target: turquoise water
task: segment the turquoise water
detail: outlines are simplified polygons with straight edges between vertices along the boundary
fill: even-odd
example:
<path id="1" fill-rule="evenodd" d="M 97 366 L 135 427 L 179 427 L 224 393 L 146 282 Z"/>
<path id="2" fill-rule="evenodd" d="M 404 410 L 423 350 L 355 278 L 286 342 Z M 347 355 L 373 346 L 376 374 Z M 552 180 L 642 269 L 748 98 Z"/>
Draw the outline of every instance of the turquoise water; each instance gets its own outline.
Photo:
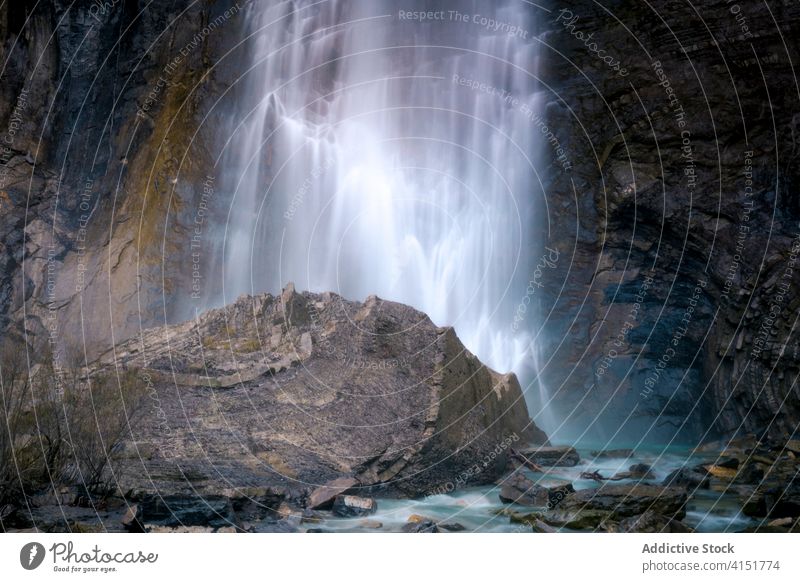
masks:
<path id="1" fill-rule="evenodd" d="M 399 531 L 412 515 L 417 514 L 439 522 L 461 524 L 467 531 L 484 532 L 531 532 L 530 526 L 510 522 L 508 517 L 495 514 L 498 510 L 509 509 L 523 513 L 537 512 L 537 508 L 503 504 L 498 497 L 499 487 L 484 486 L 460 489 L 444 495 L 436 495 L 414 500 L 378 499 L 378 512 L 366 518 L 332 519 L 308 527 L 336 531 Z M 694 455 L 686 448 L 676 448 L 665 450 L 638 449 L 632 457 L 624 459 L 593 459 L 589 453 L 591 449 L 578 449 L 582 459 L 580 464 L 571 468 L 561 467 L 550 474 L 526 472 L 527 476 L 540 485 L 549 486 L 572 483 L 576 490 L 599 487 L 600 483 L 593 480 L 580 479 L 580 473 L 586 471 L 598 471 L 606 477 L 625 470 L 633 463 L 645 463 L 652 466 L 656 479 L 644 483 L 660 484 L 669 473 L 683 466 L 693 466 L 703 462 L 711 462 L 717 458 L 714 454 Z M 741 514 L 735 491 L 697 490 L 689 501 L 684 523 L 700 532 L 735 532 L 759 522 Z M 638 480 L 622 480 L 613 483 L 620 484 L 638 482 Z"/>

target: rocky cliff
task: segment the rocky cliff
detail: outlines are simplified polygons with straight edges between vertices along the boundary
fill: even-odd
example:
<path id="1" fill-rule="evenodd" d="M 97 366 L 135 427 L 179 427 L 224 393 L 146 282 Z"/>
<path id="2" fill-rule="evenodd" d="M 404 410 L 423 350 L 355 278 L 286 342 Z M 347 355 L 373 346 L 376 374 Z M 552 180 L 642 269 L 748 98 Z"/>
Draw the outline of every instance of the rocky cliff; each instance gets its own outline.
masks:
<path id="1" fill-rule="evenodd" d="M 648 3 L 543 0 L 530 8 L 539 50 L 538 73 L 547 96 L 545 154 L 553 161 L 545 173 L 547 242 L 564 259 L 546 273 L 542 294 L 542 377 L 569 434 L 665 441 L 675 436 L 692 440 L 743 432 L 791 433 L 798 424 L 798 270 L 800 205 L 796 153 L 798 87 L 795 75 L 800 10 L 794 2 L 704 0 L 688 3 L 664 0 Z M 202 306 L 193 299 L 208 263 L 193 262 L 197 243 L 207 258 L 215 243 L 203 220 L 222 196 L 215 188 L 218 140 L 226 117 L 220 113 L 237 94 L 232 82 L 242 61 L 241 29 L 247 1 L 175 2 L 26 0 L 0 5 L 0 145 L 0 324 L 12 335 L 59 349 L 72 342 L 87 350 L 87 360 L 116 342 L 154 325 L 188 319 Z"/>
<path id="2" fill-rule="evenodd" d="M 465 474 L 464 485 L 489 484 L 505 472 L 511 446 L 547 442 L 547 437 L 531 422 L 516 376 L 498 374 L 485 367 L 462 345 L 451 328 L 436 328 L 427 316 L 407 306 L 370 297 L 365 303 L 350 302 L 334 294 L 297 293 L 290 284 L 278 298 L 270 295 L 244 296 L 229 307 L 209 311 L 184 324 L 152 329 L 104 354 L 99 366 L 134 370 L 149 392 L 146 417 L 135 426 L 126 450 L 129 460 L 117 469 L 120 490 L 168 495 L 217 494 L 228 489 L 275 486 L 302 494 L 306 490 L 343 477 L 355 478 L 359 489 L 390 495 L 420 496 L 436 491 Z"/>
<path id="3" fill-rule="evenodd" d="M 541 25 L 542 55 L 541 76 L 548 89 L 547 122 L 571 162 L 569 170 L 552 153 L 548 189 L 549 244 L 567 258 L 547 273 L 545 380 L 571 433 L 593 437 L 664 442 L 673 439 L 694 441 L 712 436 L 751 432 L 783 436 L 792 434 L 800 420 L 798 376 L 799 364 L 797 319 L 800 302 L 800 204 L 796 150 L 799 90 L 796 80 L 800 11 L 796 3 L 707 0 L 698 2 L 546 2 L 551 12 Z"/>
<path id="4" fill-rule="evenodd" d="M 76 337 L 84 337 L 89 358 L 108 345 L 158 321 L 184 319 L 194 313 L 192 254 L 211 245 L 206 220 L 213 202 L 215 174 L 212 150 L 224 122 L 220 110 L 242 49 L 241 28 L 245 1 L 147 3 L 125 0 L 80 0 L 76 2 L 19 2 L 0 6 L 0 62 L 4 63 L 0 96 L 0 131 L 4 131 L 0 183 L 0 325 L 38 345 L 50 340 L 58 351 L 84 345 Z"/>

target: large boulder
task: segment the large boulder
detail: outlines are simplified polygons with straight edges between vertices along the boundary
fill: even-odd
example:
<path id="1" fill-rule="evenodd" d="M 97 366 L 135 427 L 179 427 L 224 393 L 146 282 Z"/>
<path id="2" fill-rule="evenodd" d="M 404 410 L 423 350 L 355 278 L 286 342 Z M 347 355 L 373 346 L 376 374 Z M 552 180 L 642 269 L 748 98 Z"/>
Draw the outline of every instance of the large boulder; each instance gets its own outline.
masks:
<path id="1" fill-rule="evenodd" d="M 357 486 L 366 493 L 417 496 L 452 481 L 456 475 L 470 475 L 470 485 L 492 483 L 505 473 L 510 448 L 545 443 L 548 437 L 531 422 L 517 377 L 490 370 L 465 348 L 451 327 L 437 328 L 425 314 L 405 305 L 370 297 L 362 304 L 331 293 L 298 293 L 290 283 L 280 295 L 244 296 L 228 307 L 209 311 L 186 323 L 147 330 L 99 358 L 97 368 L 133 369 L 150 394 L 143 420 L 133 427 L 134 445 L 149 451 L 147 455 L 130 455 L 120 488 L 174 494 L 207 495 L 223 488 L 284 485 L 292 498 L 305 499 L 315 489 L 339 478 L 354 479 L 308 507 L 328 506 L 334 497 Z"/>
<path id="2" fill-rule="evenodd" d="M 547 488 L 538 485 L 518 471 L 500 483 L 499 499 L 504 503 L 515 503 L 519 505 L 530 506 L 546 506 L 549 498 Z"/>

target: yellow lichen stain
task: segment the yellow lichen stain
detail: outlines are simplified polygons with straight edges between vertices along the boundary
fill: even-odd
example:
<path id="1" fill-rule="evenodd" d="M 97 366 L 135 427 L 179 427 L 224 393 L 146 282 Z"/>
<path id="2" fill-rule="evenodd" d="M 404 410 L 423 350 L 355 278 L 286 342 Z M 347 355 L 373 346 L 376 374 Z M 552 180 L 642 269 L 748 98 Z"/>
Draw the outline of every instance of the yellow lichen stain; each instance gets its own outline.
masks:
<path id="1" fill-rule="evenodd" d="M 129 192 L 121 212 L 134 218 L 120 227 L 133 229 L 139 251 L 153 251 L 139 257 L 145 264 L 159 264 L 169 257 L 179 258 L 185 254 L 189 229 L 180 224 L 178 213 L 190 202 L 182 199 L 175 188 L 176 180 L 188 181 L 195 190 L 200 190 L 207 172 L 201 170 L 212 165 L 205 149 L 195 142 L 190 144 L 197 129 L 191 90 L 206 73 L 201 71 L 185 71 L 170 78 L 161 96 L 161 100 L 148 113 L 152 115 L 152 124 L 143 122 L 137 118 L 136 123 L 140 123 L 139 132 L 145 132 L 152 126 L 151 134 L 130 157 L 125 189 Z"/>

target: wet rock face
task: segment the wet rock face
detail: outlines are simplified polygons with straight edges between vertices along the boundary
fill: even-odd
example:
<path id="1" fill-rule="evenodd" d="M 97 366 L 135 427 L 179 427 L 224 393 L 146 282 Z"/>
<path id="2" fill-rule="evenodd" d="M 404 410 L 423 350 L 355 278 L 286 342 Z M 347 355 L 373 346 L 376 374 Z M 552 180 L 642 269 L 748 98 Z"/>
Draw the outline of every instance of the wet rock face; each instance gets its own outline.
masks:
<path id="1" fill-rule="evenodd" d="M 39 340 L 56 321 L 59 344 L 69 348 L 82 319 L 91 353 L 109 346 L 112 335 L 124 339 L 136 332 L 140 313 L 145 326 L 167 318 L 188 317 L 186 297 L 191 293 L 191 256 L 188 241 L 208 174 L 210 146 L 222 132 L 222 115 L 205 115 L 229 83 L 230 63 L 241 55 L 241 48 L 228 52 L 240 40 L 239 27 L 245 2 L 222 0 L 210 4 L 181 0 L 139 6 L 136 2 L 31 2 L 25 1 L 0 5 L 0 60 L 7 62 L 0 85 L 0 269 L 0 326 L 20 334 L 23 326 Z M 162 264 L 175 277 L 166 284 L 175 291 L 163 296 Z M 157 234 L 157 225 L 169 216 L 170 227 Z M 213 66 L 227 53 L 227 65 Z"/>
<path id="2" fill-rule="evenodd" d="M 780 1 L 772 14 L 757 0 L 737 1 L 734 15 L 730 1 L 706 0 L 681 6 L 671 2 L 638 3 L 575 1 L 544 3 L 554 12 L 541 25 L 543 40 L 564 54 L 544 48 L 541 74 L 550 87 L 547 120 L 573 164 L 569 172 L 552 156 L 548 182 L 550 245 L 567 259 L 545 273 L 548 282 L 540 297 L 549 317 L 543 353 L 560 363 L 545 370 L 545 384 L 560 387 L 556 398 L 561 414 L 571 414 L 576 435 L 584 429 L 600 440 L 611 435 L 662 442 L 676 434 L 682 439 L 765 431 L 776 436 L 792 433 L 800 420 L 798 328 L 792 325 L 800 305 L 798 164 L 792 163 L 799 101 L 791 59 L 798 53 L 800 6 Z M 593 52 L 591 43 L 620 59 L 626 75 L 613 70 Z"/>
<path id="3" fill-rule="evenodd" d="M 419 496 L 469 474 L 468 486 L 492 482 L 505 472 L 510 442 L 543 444 L 547 438 L 530 420 L 516 376 L 493 373 L 464 348 L 451 328 L 436 328 L 425 315 L 409 307 L 371 297 L 365 303 L 349 302 L 334 294 L 297 293 L 291 285 L 279 296 L 245 296 L 227 308 L 212 310 L 185 324 L 149 330 L 100 357 L 99 365 L 136 369 L 151 393 L 152 406 L 128 447 L 131 452 L 121 471 L 123 490 L 131 489 L 141 497 L 155 488 L 178 494 L 191 491 L 201 495 L 219 495 L 222 488 L 285 486 L 295 498 L 306 498 L 306 507 L 325 507 L 337 498 L 368 493 Z"/>

